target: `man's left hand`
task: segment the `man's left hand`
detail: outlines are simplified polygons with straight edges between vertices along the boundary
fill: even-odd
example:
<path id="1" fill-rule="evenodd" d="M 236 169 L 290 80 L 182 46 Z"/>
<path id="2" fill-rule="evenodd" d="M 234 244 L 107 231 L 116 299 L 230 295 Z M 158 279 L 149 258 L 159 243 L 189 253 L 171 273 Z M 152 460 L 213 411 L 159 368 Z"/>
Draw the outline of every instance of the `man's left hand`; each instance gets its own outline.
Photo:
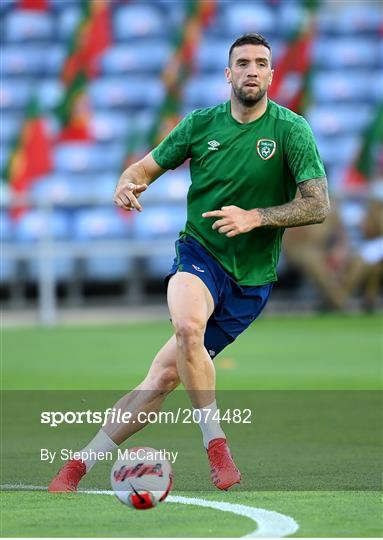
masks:
<path id="1" fill-rule="evenodd" d="M 221 210 L 216 210 L 203 213 L 202 217 L 207 218 L 216 217 L 221 219 L 216 220 L 212 226 L 212 229 L 217 230 L 218 233 L 223 234 L 230 238 L 250 231 L 254 228 L 260 226 L 260 221 L 261 217 L 256 210 L 247 211 L 236 206 L 232 205 L 222 207 Z"/>

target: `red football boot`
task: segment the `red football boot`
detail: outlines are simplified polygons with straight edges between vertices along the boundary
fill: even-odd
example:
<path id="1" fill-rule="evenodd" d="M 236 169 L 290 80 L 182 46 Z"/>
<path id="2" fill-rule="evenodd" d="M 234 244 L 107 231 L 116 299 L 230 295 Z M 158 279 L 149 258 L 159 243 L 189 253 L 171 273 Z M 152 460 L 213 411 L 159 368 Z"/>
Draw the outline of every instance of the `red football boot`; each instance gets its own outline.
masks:
<path id="1" fill-rule="evenodd" d="M 232 457 L 225 438 L 215 438 L 210 441 L 207 449 L 209 462 L 211 471 L 211 477 L 212 481 L 217 488 L 223 490 L 227 490 L 236 483 L 240 483 L 241 475 L 233 461 Z"/>
<path id="2" fill-rule="evenodd" d="M 48 492 L 54 493 L 55 492 L 76 492 L 78 484 L 81 479 L 86 473 L 86 467 L 85 463 L 80 460 L 71 459 L 60 470 L 57 475 L 53 478 L 48 488 Z"/>

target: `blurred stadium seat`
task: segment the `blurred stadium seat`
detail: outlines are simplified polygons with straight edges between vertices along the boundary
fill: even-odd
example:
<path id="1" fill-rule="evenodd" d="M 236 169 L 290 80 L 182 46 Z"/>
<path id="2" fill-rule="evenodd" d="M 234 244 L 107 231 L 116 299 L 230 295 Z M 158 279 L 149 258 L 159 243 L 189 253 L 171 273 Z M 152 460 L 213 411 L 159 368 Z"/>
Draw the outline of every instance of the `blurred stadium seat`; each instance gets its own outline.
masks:
<path id="1" fill-rule="evenodd" d="M 81 210 L 76 213 L 73 223 L 73 239 L 78 242 L 88 243 L 97 240 L 127 240 L 131 235 L 131 228 L 132 228 L 130 216 L 124 218 L 118 210 L 114 208 L 103 209 L 93 208 L 86 210 Z M 129 275 L 132 269 L 132 260 L 129 256 L 99 255 L 89 256 L 87 255 L 83 257 L 82 271 L 82 277 L 89 280 L 96 281 L 125 280 Z"/>
<path id="2" fill-rule="evenodd" d="M 73 224 L 73 236 L 76 240 L 80 241 L 88 239 L 103 238 L 128 238 L 132 228 L 130 216 L 126 218 L 122 216 L 122 212 L 118 211 L 115 207 L 110 208 L 95 208 L 78 211 Z"/>
<path id="3" fill-rule="evenodd" d="M 170 55 L 170 48 L 168 44 L 162 40 L 148 40 L 141 44 L 118 44 L 113 47 L 103 55 L 101 62 L 102 72 L 106 75 L 118 75 L 122 73 L 136 73 L 158 74 L 164 67 Z"/>
<path id="4" fill-rule="evenodd" d="M 354 105 L 345 104 L 339 105 L 335 108 L 333 106 L 325 104 L 321 106 L 316 105 L 308 109 L 305 115 L 309 122 L 314 132 L 319 136 L 327 136 L 338 135 L 361 132 L 372 118 L 373 112 L 373 106 L 366 103 L 360 104 L 356 109 Z"/>
<path id="5" fill-rule="evenodd" d="M 44 53 L 47 48 L 42 45 L 31 45 L 26 48 L 25 44 L 15 44 L 11 45 L 2 46 L 1 57 L 1 68 L 3 76 L 27 75 L 36 76 L 41 75 L 45 69 L 44 65 L 45 63 Z"/>
<path id="6" fill-rule="evenodd" d="M 119 112 L 102 110 L 100 111 L 94 111 L 90 120 L 90 128 L 92 137 L 97 141 L 102 142 L 109 142 L 125 140 L 129 131 L 130 121 L 130 117 L 127 118 Z"/>
<path id="7" fill-rule="evenodd" d="M 156 203 L 163 204 L 170 201 L 178 201 L 186 204 L 186 198 L 190 183 L 190 176 L 188 168 L 184 167 L 173 171 L 168 171 L 156 181 L 149 185 L 148 189 L 142 194 L 140 199 L 143 205 L 148 202 L 153 204 Z"/>
<path id="8" fill-rule="evenodd" d="M 184 95 L 184 106 L 192 109 L 213 106 L 228 99 L 230 94 L 230 90 L 225 78 L 221 75 L 205 75 L 203 76 L 195 76 L 191 78 L 185 86 Z"/>
<path id="9" fill-rule="evenodd" d="M 144 262 L 144 269 L 145 277 L 149 279 L 156 280 L 163 280 L 166 275 L 169 271 L 173 263 L 174 253 L 167 255 L 153 255 L 146 258 Z M 168 238 L 169 247 L 173 246 L 173 253 L 174 249 L 175 238 Z"/>
<path id="10" fill-rule="evenodd" d="M 45 75 L 53 75 L 58 76 L 65 57 L 67 53 L 65 45 L 56 44 L 52 44 L 48 47 L 45 45 L 32 43 L 27 46 L 22 43 L 15 43 L 10 45 L 6 45 L 2 47 L 1 56 L 1 71 L 3 76 L 28 76 L 35 77 Z"/>
<path id="11" fill-rule="evenodd" d="M 59 105 L 63 97 L 64 93 L 64 86 L 62 82 L 57 78 L 48 78 L 40 81 L 38 88 L 38 94 L 37 92 L 40 108 L 41 106 L 42 111 L 47 111 L 52 110 Z"/>
<path id="12" fill-rule="evenodd" d="M 201 43 L 196 55 L 196 67 L 198 71 L 205 72 L 213 71 L 222 72 L 224 68 L 228 65 L 228 51 L 231 44 L 231 40 L 213 39 L 209 39 L 205 38 Z"/>
<path id="13" fill-rule="evenodd" d="M 364 2 L 326 2 L 318 14 L 318 27 L 322 34 L 348 35 L 356 35 L 361 33 L 374 32 L 379 33 L 382 26 L 382 11 L 380 2 L 375 2 L 368 1 Z"/>
<path id="14" fill-rule="evenodd" d="M 153 110 L 149 108 L 140 111 L 135 114 L 130 115 L 126 117 L 126 120 L 129 124 L 133 130 L 136 129 L 143 130 L 141 131 L 146 132 L 152 128 L 154 119 Z"/>
<path id="15" fill-rule="evenodd" d="M 48 212 L 41 210 L 32 210 L 28 211 L 16 221 L 14 235 L 17 243 L 22 244 L 36 244 L 42 239 L 47 236 L 51 241 L 59 241 L 68 240 L 71 236 L 70 214 L 62 210 L 56 209 Z M 60 250 L 56 248 L 53 252 L 58 254 L 54 256 L 53 269 L 54 276 L 57 281 L 68 281 L 73 278 L 74 268 L 74 260 L 65 256 L 59 256 Z M 39 262 L 35 259 L 28 259 L 25 264 L 25 274 L 27 281 L 36 282 L 39 272 Z M 41 263 L 46 264 L 45 259 Z"/>
<path id="16" fill-rule="evenodd" d="M 42 210 L 29 210 L 15 222 L 15 237 L 19 243 L 28 243 L 37 241 L 45 235 L 49 235 L 54 239 L 62 240 L 70 237 L 71 231 L 69 216 L 65 211 L 59 210 L 55 210 L 47 212 Z"/>
<path id="17" fill-rule="evenodd" d="M 70 200 L 73 196 L 73 186 L 69 178 L 56 174 L 52 174 L 41 178 L 32 185 L 30 193 L 33 200 L 42 204 L 51 203 L 59 204 Z M 73 185 L 78 186 L 78 181 Z"/>
<path id="18" fill-rule="evenodd" d="M 46 49 L 44 61 L 45 65 L 45 72 L 47 76 L 52 76 L 59 77 L 61 72 L 62 67 L 65 59 L 68 53 L 66 44 L 62 44 L 56 43 Z"/>
<path id="19" fill-rule="evenodd" d="M 42 204 L 53 203 L 58 205 L 72 201 L 74 202 L 78 199 L 84 199 L 89 192 L 86 189 L 83 178 L 75 178 L 71 175 L 66 176 L 55 173 L 44 177 L 34 183 L 31 188 L 31 196 L 33 200 Z M 86 186 L 89 184 L 86 181 Z"/>
<path id="20" fill-rule="evenodd" d="M 294 34 L 300 30 L 302 22 L 307 15 L 304 4 L 299 1 L 291 0 L 288 2 L 279 2 L 279 6 L 277 6 L 276 19 L 278 27 L 278 35 L 287 39 L 291 38 Z M 273 57 L 275 57 L 274 44 L 274 38 L 272 41 Z"/>
<path id="21" fill-rule="evenodd" d="M 353 102 L 358 103 L 362 97 L 364 103 L 373 102 L 377 101 L 378 97 L 382 95 L 383 87 L 383 74 L 379 71 L 365 70 L 362 72 L 359 70 L 326 71 L 314 72 L 312 86 L 314 100 L 319 103 L 343 102 Z"/>
<path id="22" fill-rule="evenodd" d="M 84 142 L 85 143 L 68 143 L 57 144 L 54 151 L 54 158 L 55 168 L 57 172 L 67 173 L 78 172 L 92 172 L 109 171 L 114 169 L 122 164 L 124 153 L 123 145 L 120 143 L 105 145 L 101 145 Z"/>
<path id="23" fill-rule="evenodd" d="M 97 201 L 101 204 L 105 204 L 110 207 L 113 203 L 113 198 L 119 175 L 109 171 L 104 174 L 96 173 L 84 179 L 84 189 L 86 189 L 86 197 Z"/>
<path id="24" fill-rule="evenodd" d="M 277 21 L 271 8 L 266 4 L 262 3 L 240 2 L 236 2 L 234 3 L 228 3 L 225 5 L 224 24 L 227 35 L 234 39 L 240 35 L 249 32 L 254 32 L 267 34 L 270 33 L 274 33 Z"/>
<path id="25" fill-rule="evenodd" d="M 75 206 L 74 214 L 78 208 L 85 207 L 97 203 L 102 206 L 110 206 L 113 201 L 113 197 L 118 178 L 118 176 L 112 173 L 101 174 L 96 172 L 92 174 L 84 173 L 70 174 L 68 175 L 55 173 L 44 177 L 34 183 L 31 188 L 31 196 L 34 201 L 44 204 L 53 203 L 57 205 L 64 204 L 68 206 L 71 204 Z"/>
<path id="26" fill-rule="evenodd" d="M 68 5 L 71 4 L 67 1 L 57 0 L 57 8 L 60 4 L 60 11 L 57 15 L 57 28 L 58 36 L 64 43 L 70 41 L 75 30 L 82 17 L 82 11 L 80 6 L 77 1 L 77 5 Z"/>
<path id="27" fill-rule="evenodd" d="M 178 233 L 184 226 L 186 222 L 186 208 L 176 207 L 170 205 L 163 204 L 153 207 L 148 207 L 140 214 L 139 219 L 134 222 L 134 238 L 142 240 L 148 240 L 165 237 L 169 236 L 174 239 Z"/>
<path id="28" fill-rule="evenodd" d="M 54 37 L 54 21 L 51 13 L 47 12 L 24 10 L 17 10 L 9 12 L 5 17 L 4 24 L 4 35 L 7 42 L 19 42 L 28 43 L 33 41 L 40 42 L 50 42 Z"/>
<path id="29" fill-rule="evenodd" d="M 317 144 L 323 160 L 326 164 L 340 166 L 344 165 L 350 162 L 357 153 L 359 139 L 356 134 L 346 134 L 346 135 L 334 137 L 317 137 Z"/>
<path id="30" fill-rule="evenodd" d="M 138 240 L 144 240 L 151 242 L 157 240 L 161 240 L 169 246 L 169 253 L 174 253 L 174 243 L 180 231 L 184 228 L 186 221 L 186 208 L 167 206 L 163 204 L 155 207 L 146 207 L 144 211 L 135 222 L 134 233 L 134 238 Z M 144 265 L 145 276 L 150 279 L 162 279 L 170 268 L 173 260 L 174 255 L 150 255 L 145 258 Z"/>
<path id="31" fill-rule="evenodd" d="M 168 34 L 168 29 L 167 20 L 162 16 L 161 11 L 156 8 L 153 4 L 142 5 L 136 4 L 121 7 L 115 12 L 114 21 L 114 34 L 117 41 L 126 41 L 130 39 L 154 37 L 166 37 Z"/>
<path id="32" fill-rule="evenodd" d="M 328 38 L 324 37 L 316 41 L 313 52 L 313 64 L 318 67 L 324 69 L 365 68 L 378 68 L 380 64 L 380 50 L 374 39 L 362 38 Z"/>
<path id="33" fill-rule="evenodd" d="M 18 134 L 23 121 L 23 116 L 17 113 L 7 112 L 2 112 L 1 116 L 0 129 L 0 143 L 11 144 L 15 140 Z"/>
<path id="34" fill-rule="evenodd" d="M 101 78 L 91 82 L 89 86 L 89 95 L 93 109 L 101 108 L 128 107 L 134 108 L 147 107 L 158 107 L 162 101 L 164 96 L 164 89 L 161 81 L 156 77 L 143 76 L 137 77 L 115 77 Z"/>
<path id="35" fill-rule="evenodd" d="M 23 110 L 25 109 L 29 101 L 33 89 L 35 85 L 28 79 L 24 78 L 19 78 L 15 79 L 9 78 L 2 78 L 0 89 L 0 110 L 14 109 Z"/>

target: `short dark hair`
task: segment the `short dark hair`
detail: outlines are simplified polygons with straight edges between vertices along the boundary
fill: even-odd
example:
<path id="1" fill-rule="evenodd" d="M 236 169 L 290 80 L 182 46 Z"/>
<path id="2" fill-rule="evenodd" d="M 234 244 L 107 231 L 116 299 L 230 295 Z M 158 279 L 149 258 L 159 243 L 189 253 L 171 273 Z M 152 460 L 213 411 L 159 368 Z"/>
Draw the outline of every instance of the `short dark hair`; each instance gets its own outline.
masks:
<path id="1" fill-rule="evenodd" d="M 256 33 L 246 33 L 235 40 L 231 46 L 229 52 L 229 65 L 230 65 L 232 53 L 234 48 L 249 44 L 254 45 L 262 45 L 266 47 L 271 52 L 271 47 L 269 43 L 263 35 Z"/>

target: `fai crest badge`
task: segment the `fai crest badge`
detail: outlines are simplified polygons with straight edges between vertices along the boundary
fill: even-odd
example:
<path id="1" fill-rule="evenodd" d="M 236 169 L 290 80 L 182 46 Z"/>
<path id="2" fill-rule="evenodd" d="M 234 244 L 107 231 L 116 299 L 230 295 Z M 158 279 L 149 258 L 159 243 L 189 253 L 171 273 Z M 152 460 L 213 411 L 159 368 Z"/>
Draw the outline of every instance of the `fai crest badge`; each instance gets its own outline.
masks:
<path id="1" fill-rule="evenodd" d="M 267 160 L 271 158 L 274 154 L 276 150 L 276 143 L 274 140 L 268 139 L 259 139 L 257 142 L 257 151 L 259 155 L 263 160 Z"/>

